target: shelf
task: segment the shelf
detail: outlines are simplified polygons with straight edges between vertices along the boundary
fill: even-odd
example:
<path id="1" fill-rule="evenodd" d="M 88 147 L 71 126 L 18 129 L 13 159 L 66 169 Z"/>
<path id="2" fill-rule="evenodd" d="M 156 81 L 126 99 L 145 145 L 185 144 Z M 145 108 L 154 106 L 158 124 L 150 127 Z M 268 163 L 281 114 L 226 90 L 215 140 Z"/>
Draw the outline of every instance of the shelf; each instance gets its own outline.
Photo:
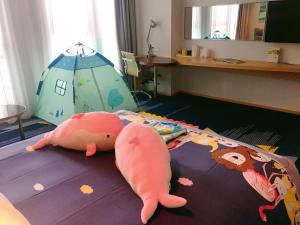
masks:
<path id="1" fill-rule="evenodd" d="M 188 66 L 202 67 L 211 68 L 215 68 L 230 69 L 237 70 L 258 71 L 278 72 L 287 73 L 299 73 L 300 75 L 300 65 L 297 65 L 274 63 L 258 61 L 252 61 L 248 60 L 243 63 L 236 64 L 232 63 L 220 62 L 210 58 L 207 59 L 198 57 L 175 57 L 176 61 L 181 65 Z"/>

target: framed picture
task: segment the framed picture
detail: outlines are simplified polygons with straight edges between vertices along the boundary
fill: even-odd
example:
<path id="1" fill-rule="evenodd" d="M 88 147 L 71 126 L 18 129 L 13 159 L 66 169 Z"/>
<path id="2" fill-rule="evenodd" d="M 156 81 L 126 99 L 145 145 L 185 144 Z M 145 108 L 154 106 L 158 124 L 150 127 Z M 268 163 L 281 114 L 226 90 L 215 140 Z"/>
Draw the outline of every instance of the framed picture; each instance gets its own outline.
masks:
<path id="1" fill-rule="evenodd" d="M 258 19 L 260 23 L 261 23 L 265 22 L 267 10 L 267 2 L 263 2 L 259 3 L 260 5 L 259 13 L 259 17 Z"/>
<path id="2" fill-rule="evenodd" d="M 255 28 L 254 31 L 254 40 L 258 41 L 262 41 L 263 39 L 263 29 L 259 28 Z"/>

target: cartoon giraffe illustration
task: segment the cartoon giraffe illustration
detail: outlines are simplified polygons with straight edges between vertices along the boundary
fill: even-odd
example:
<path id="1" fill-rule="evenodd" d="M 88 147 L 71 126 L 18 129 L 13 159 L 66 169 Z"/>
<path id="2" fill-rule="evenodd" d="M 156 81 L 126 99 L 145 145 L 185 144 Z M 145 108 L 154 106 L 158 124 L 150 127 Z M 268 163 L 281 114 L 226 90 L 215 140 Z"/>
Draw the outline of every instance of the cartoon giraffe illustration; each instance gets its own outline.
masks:
<path id="1" fill-rule="evenodd" d="M 298 199 L 297 198 L 297 191 L 296 187 L 292 184 L 291 179 L 292 179 L 289 175 L 285 173 L 285 174 L 282 172 L 286 172 L 285 168 L 281 165 L 275 161 L 274 166 L 274 167 L 281 170 L 282 174 L 274 173 L 273 172 L 269 178 L 270 181 L 273 176 L 276 176 L 273 183 L 273 188 L 278 190 L 279 196 L 279 201 L 283 200 L 290 220 L 292 225 L 296 224 L 300 224 L 300 219 L 299 215 L 300 209 L 300 203 Z M 263 217 L 264 216 L 263 209 L 261 209 L 260 214 L 261 212 Z M 265 172 L 265 167 L 264 170 Z"/>
<path id="2" fill-rule="evenodd" d="M 267 221 L 267 217 L 264 211 L 267 210 L 271 210 L 275 209 L 279 202 L 282 200 L 284 201 L 287 211 L 289 217 L 292 225 L 296 222 L 296 223 L 300 222 L 300 202 L 296 199 L 297 193 L 296 187 L 292 185 L 291 180 L 290 182 L 291 177 L 287 174 L 285 169 L 279 163 L 275 162 L 274 163 L 275 168 L 279 169 L 282 173 L 273 173 L 268 177 L 266 170 L 266 164 L 272 160 L 268 156 L 245 147 L 241 146 L 237 148 L 233 148 L 223 149 L 212 153 L 212 158 L 219 163 L 223 164 L 225 166 L 229 169 L 237 170 L 241 172 L 244 178 L 251 187 L 255 190 L 265 199 L 272 204 L 267 205 L 263 205 L 259 207 L 259 214 L 261 219 L 266 222 Z M 263 165 L 264 176 L 254 170 L 254 160 L 265 163 Z M 270 181 L 276 176 L 273 183 Z"/>

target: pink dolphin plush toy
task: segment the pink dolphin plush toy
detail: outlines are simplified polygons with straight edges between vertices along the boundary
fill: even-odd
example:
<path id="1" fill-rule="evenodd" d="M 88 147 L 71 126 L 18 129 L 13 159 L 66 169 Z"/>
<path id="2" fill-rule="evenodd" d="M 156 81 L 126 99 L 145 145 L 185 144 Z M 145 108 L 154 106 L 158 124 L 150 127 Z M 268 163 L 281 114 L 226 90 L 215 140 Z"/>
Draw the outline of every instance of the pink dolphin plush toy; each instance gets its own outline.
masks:
<path id="1" fill-rule="evenodd" d="M 26 218 L 19 212 L 5 196 L 1 193 L 0 194 L 0 224 L 3 225 L 30 225 L 30 224 Z"/>
<path id="2" fill-rule="evenodd" d="M 86 156 L 91 156 L 95 154 L 97 150 L 100 151 L 106 151 L 114 149 L 115 140 L 123 128 L 123 124 L 118 116 L 112 113 L 104 112 L 91 112 L 87 113 L 76 114 L 61 124 L 54 130 L 46 134 L 42 139 L 32 146 L 33 150 L 39 149 L 49 144 L 82 151 L 86 151 Z"/>
<path id="3" fill-rule="evenodd" d="M 183 206 L 187 203 L 186 199 L 169 194 L 169 187 L 171 178 L 170 155 L 167 147 L 165 143 L 156 131 L 152 127 L 135 123 L 131 123 L 124 128 L 119 135 L 116 141 L 115 149 L 116 161 L 116 165 L 126 180 L 135 192 L 142 200 L 144 205 L 141 214 L 141 220 L 145 225 L 155 211 L 159 202 L 160 203 L 167 208 L 175 208 Z"/>

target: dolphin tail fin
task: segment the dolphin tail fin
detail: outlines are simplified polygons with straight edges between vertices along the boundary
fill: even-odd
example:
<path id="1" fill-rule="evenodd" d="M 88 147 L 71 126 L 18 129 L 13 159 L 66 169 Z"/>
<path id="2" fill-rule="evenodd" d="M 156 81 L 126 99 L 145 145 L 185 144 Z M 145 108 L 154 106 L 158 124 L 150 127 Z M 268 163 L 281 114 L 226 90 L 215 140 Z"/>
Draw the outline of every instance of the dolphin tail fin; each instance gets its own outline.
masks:
<path id="1" fill-rule="evenodd" d="M 145 224 L 146 224 L 151 217 L 154 213 L 157 207 L 158 203 L 158 201 L 157 200 L 152 198 L 147 198 L 149 199 L 143 200 L 143 204 L 144 204 L 143 208 L 141 212 L 141 219 L 144 225 Z"/>
<path id="2" fill-rule="evenodd" d="M 176 208 L 184 206 L 187 202 L 187 200 L 181 197 L 175 196 L 176 195 L 165 194 L 161 194 L 159 197 L 159 202 L 164 206 L 168 208 Z"/>
<path id="3" fill-rule="evenodd" d="M 46 133 L 44 137 L 32 146 L 33 149 L 36 150 L 40 149 L 49 144 L 49 133 Z"/>

